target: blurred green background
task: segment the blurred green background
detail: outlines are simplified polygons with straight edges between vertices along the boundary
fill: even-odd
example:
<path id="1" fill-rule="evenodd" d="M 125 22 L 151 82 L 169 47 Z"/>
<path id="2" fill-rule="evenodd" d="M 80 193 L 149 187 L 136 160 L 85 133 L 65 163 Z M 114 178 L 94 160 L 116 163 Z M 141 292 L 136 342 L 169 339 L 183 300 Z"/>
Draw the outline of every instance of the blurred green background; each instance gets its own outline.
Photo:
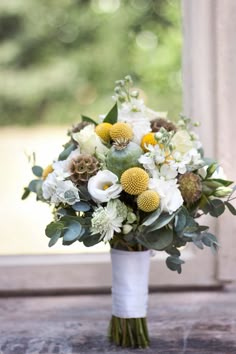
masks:
<path id="1" fill-rule="evenodd" d="M 123 78 L 127 74 L 131 74 L 137 87 L 141 87 L 148 106 L 159 111 L 168 111 L 171 118 L 181 113 L 181 47 L 182 43 L 181 24 L 181 11 L 180 0 L 0 0 L 0 7 L 0 125 L 59 124 L 69 124 L 77 121 L 81 113 L 92 116 L 96 118 L 99 114 L 106 113 L 112 105 L 111 97 L 115 80 Z"/>

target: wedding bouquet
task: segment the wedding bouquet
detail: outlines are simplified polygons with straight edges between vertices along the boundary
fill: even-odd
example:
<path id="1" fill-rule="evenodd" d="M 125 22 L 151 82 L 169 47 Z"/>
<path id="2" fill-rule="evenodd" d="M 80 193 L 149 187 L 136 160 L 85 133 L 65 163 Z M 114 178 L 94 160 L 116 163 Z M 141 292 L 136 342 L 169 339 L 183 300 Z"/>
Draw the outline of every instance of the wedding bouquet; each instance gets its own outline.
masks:
<path id="1" fill-rule="evenodd" d="M 139 97 L 139 92 L 132 89 L 132 79 L 128 76 L 123 80 L 117 81 L 114 96 L 115 104 L 108 114 L 100 117 L 97 121 L 83 115 L 81 121 L 68 131 L 68 141 L 58 158 L 43 169 L 37 165 L 32 166 L 32 170 L 36 178 L 26 187 L 22 198 L 24 199 L 32 192 L 36 193 L 37 199 L 53 207 L 53 220 L 46 228 L 46 234 L 51 248 L 60 238 L 65 246 L 78 241 L 89 247 L 101 242 L 109 243 L 111 247 L 113 281 L 112 292 L 113 304 L 109 338 L 118 345 L 136 347 L 148 347 L 149 341 L 146 320 L 146 313 L 148 290 L 148 276 L 150 249 L 167 253 L 166 264 L 169 269 L 181 273 L 181 267 L 184 262 L 181 258 L 181 248 L 191 243 L 201 249 L 209 246 L 214 253 L 218 247 L 218 241 L 206 225 L 201 225 L 199 217 L 204 214 L 209 214 L 214 217 L 219 217 L 227 208 L 235 216 L 236 210 L 231 203 L 234 188 L 229 187 L 233 182 L 226 179 L 216 161 L 204 157 L 202 145 L 197 135 L 192 130 L 194 125 L 189 118 L 182 116 L 177 122 L 172 122 L 159 113 L 149 109 Z"/>

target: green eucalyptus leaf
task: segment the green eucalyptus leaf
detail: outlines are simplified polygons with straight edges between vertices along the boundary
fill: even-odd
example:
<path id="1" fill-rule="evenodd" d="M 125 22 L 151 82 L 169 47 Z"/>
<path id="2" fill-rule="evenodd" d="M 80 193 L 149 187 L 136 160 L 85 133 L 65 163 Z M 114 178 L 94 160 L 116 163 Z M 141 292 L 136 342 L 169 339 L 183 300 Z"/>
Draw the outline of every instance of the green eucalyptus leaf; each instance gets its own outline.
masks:
<path id="1" fill-rule="evenodd" d="M 89 211 L 91 208 L 89 204 L 85 202 L 78 202 L 74 204 L 73 203 L 72 207 L 75 211 L 79 211 L 84 212 Z"/>
<path id="2" fill-rule="evenodd" d="M 95 125 L 99 124 L 91 118 L 83 115 L 81 117 L 83 122 L 84 121 L 85 121 Z"/>
<path id="3" fill-rule="evenodd" d="M 48 246 L 51 247 L 56 244 L 56 243 L 60 237 L 61 235 L 61 233 L 57 232 L 57 233 L 53 235 L 50 239 Z"/>
<path id="4" fill-rule="evenodd" d="M 43 168 L 40 166 L 35 165 L 35 166 L 32 167 L 32 171 L 34 175 L 38 177 L 42 177 L 43 173 Z"/>
<path id="5" fill-rule="evenodd" d="M 217 239 L 213 234 L 208 232 L 204 232 L 203 234 L 202 232 L 202 239 L 201 239 L 205 246 L 206 245 L 207 247 L 211 247 L 212 243 L 214 243 L 218 245 L 218 243 Z"/>
<path id="6" fill-rule="evenodd" d="M 70 208 L 61 208 L 57 210 L 57 213 L 58 217 L 69 216 L 76 216 L 76 214 L 74 210 Z"/>
<path id="7" fill-rule="evenodd" d="M 166 264 L 169 269 L 173 271 L 177 271 L 180 274 L 182 272 L 182 268 L 181 265 L 185 263 L 185 262 L 178 257 L 176 256 L 168 256 L 166 260 Z"/>
<path id="8" fill-rule="evenodd" d="M 91 234 L 87 236 L 82 238 L 81 242 L 83 242 L 84 246 L 89 247 L 93 246 L 97 244 L 101 241 L 101 236 L 100 234 L 96 234 L 92 235 Z"/>
<path id="9" fill-rule="evenodd" d="M 103 122 L 112 123 L 110 124 L 115 124 L 117 122 L 118 114 L 118 110 L 117 103 L 116 103 L 106 116 L 104 120 L 103 121 Z"/>
<path id="10" fill-rule="evenodd" d="M 236 208 L 230 203 L 226 201 L 224 204 L 225 204 L 230 212 L 234 215 L 236 215 Z"/>
<path id="11" fill-rule="evenodd" d="M 218 251 L 218 247 L 219 248 L 217 244 L 216 243 L 212 243 L 211 246 L 211 250 L 214 255 L 216 255 Z"/>
<path id="12" fill-rule="evenodd" d="M 82 227 L 80 223 L 74 221 L 70 221 L 64 229 L 63 236 L 63 241 L 67 242 L 71 242 L 76 241 L 81 235 L 82 237 Z"/>
<path id="13" fill-rule="evenodd" d="M 210 215 L 214 217 L 218 217 L 222 214 L 224 213 L 225 209 L 225 207 L 224 202 L 219 199 L 214 199 L 209 201 L 210 205 L 210 209 L 209 211 Z"/>
<path id="14" fill-rule="evenodd" d="M 147 232 L 151 232 L 160 229 L 170 223 L 171 220 L 175 218 L 176 213 L 171 214 L 171 215 L 167 213 L 162 213 L 164 214 L 161 214 L 159 218 L 158 218 L 156 222 L 154 222 L 151 226 L 147 228 Z"/>
<path id="15" fill-rule="evenodd" d="M 74 143 L 70 143 L 60 154 L 58 158 L 60 161 L 65 160 L 66 160 L 71 153 L 72 151 L 76 149 L 76 145 Z"/>
<path id="16" fill-rule="evenodd" d="M 29 185 L 28 188 L 31 191 L 29 192 L 33 192 L 37 194 L 40 193 L 43 181 L 39 179 L 35 179 L 37 180 L 32 180 Z"/>
<path id="17" fill-rule="evenodd" d="M 50 238 L 52 237 L 59 232 L 61 234 L 62 231 L 64 227 L 64 224 L 63 223 L 59 221 L 60 222 L 52 222 L 46 226 L 45 232 L 46 236 Z"/>
<path id="18" fill-rule="evenodd" d="M 192 243 L 193 241 L 194 245 L 200 249 L 204 249 L 204 246 L 202 241 L 196 238 L 192 238 Z"/>
<path id="19" fill-rule="evenodd" d="M 143 223 L 141 224 L 144 226 L 149 226 L 155 222 L 157 220 L 161 213 L 161 208 L 159 208 L 152 213 L 153 214 L 147 215 L 149 216 L 145 218 Z"/>
<path id="20" fill-rule="evenodd" d="M 176 233 L 181 233 L 185 227 L 187 222 L 188 213 L 186 209 L 183 207 L 178 213 L 175 217 L 174 230 L 175 228 Z"/>
<path id="21" fill-rule="evenodd" d="M 181 255 L 180 251 L 174 246 L 172 245 L 166 249 L 165 252 L 173 256 L 179 256 Z"/>
<path id="22" fill-rule="evenodd" d="M 143 233 L 137 236 L 137 239 L 141 244 L 149 249 L 159 250 L 163 250 L 168 247 L 172 243 L 173 239 L 173 231 L 169 229 L 164 228 L 157 231 L 156 231 L 145 233 Z"/>
<path id="23" fill-rule="evenodd" d="M 24 190 L 23 194 L 21 198 L 23 200 L 24 200 L 29 196 L 31 192 L 29 188 L 27 187 L 25 187 Z"/>

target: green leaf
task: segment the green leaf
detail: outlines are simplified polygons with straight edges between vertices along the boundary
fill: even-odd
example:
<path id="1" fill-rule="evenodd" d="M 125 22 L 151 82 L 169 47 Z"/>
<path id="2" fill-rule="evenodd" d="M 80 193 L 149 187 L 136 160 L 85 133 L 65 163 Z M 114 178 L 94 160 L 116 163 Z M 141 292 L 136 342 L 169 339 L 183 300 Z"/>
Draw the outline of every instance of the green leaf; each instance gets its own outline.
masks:
<path id="1" fill-rule="evenodd" d="M 165 252 L 173 256 L 180 256 L 180 251 L 174 246 L 172 245 L 166 249 Z"/>
<path id="2" fill-rule="evenodd" d="M 187 221 L 188 214 L 187 210 L 183 207 L 178 213 L 175 217 L 174 230 L 175 228 L 176 233 L 181 233 L 186 225 Z"/>
<path id="3" fill-rule="evenodd" d="M 218 243 L 217 239 L 212 233 L 204 232 L 203 234 L 202 232 L 202 237 L 201 239 L 205 246 L 206 245 L 207 247 L 211 247 L 212 245 L 212 243 L 214 243 L 218 245 Z"/>
<path id="4" fill-rule="evenodd" d="M 79 211 L 84 212 L 89 211 L 91 208 L 89 204 L 84 202 L 78 202 L 74 204 L 73 203 L 72 207 L 75 211 Z"/>
<path id="5" fill-rule="evenodd" d="M 34 175 L 38 177 L 42 177 L 43 172 L 43 168 L 39 166 L 36 165 L 32 167 L 32 171 Z"/>
<path id="6" fill-rule="evenodd" d="M 159 208 L 152 213 L 153 214 L 147 215 L 149 216 L 145 218 L 143 223 L 141 224 L 144 226 L 149 226 L 155 222 L 160 215 L 161 213 L 161 208 Z"/>
<path id="7" fill-rule="evenodd" d="M 147 232 L 151 232 L 160 229 L 165 226 L 175 217 L 176 213 L 171 214 L 171 215 L 167 213 L 164 213 L 160 215 L 160 216 L 157 220 L 157 221 L 152 224 L 153 225 L 147 228 Z"/>
<path id="8" fill-rule="evenodd" d="M 81 117 L 83 122 L 84 121 L 85 121 L 95 125 L 99 124 L 92 119 L 92 118 L 82 115 Z"/>
<path id="9" fill-rule="evenodd" d="M 118 114 L 118 110 L 117 103 L 116 103 L 106 116 L 104 120 L 103 121 L 103 122 L 112 123 L 110 124 L 115 124 L 117 122 Z"/>
<path id="10" fill-rule="evenodd" d="M 50 238 L 52 237 L 59 232 L 61 234 L 62 231 L 64 227 L 64 224 L 61 222 L 50 222 L 52 223 L 48 224 L 45 230 L 45 232 L 46 236 Z"/>
<path id="11" fill-rule="evenodd" d="M 168 256 L 166 260 L 166 264 L 169 269 L 173 271 L 177 271 L 180 274 L 182 272 L 182 268 L 181 265 L 185 263 L 185 262 L 178 257 L 176 256 Z"/>
<path id="12" fill-rule="evenodd" d="M 200 239 L 196 238 L 194 238 L 193 236 L 192 241 L 196 247 L 198 247 L 200 249 L 204 249 L 204 247 L 203 243 Z"/>
<path id="13" fill-rule="evenodd" d="M 216 170 L 217 170 L 218 166 L 218 164 L 216 163 L 212 163 L 207 169 L 207 174 L 206 178 L 207 178 L 211 177 Z"/>
<path id="14" fill-rule="evenodd" d="M 225 204 L 230 212 L 235 216 L 236 214 L 236 208 L 230 203 L 226 201 L 224 204 Z"/>
<path id="15" fill-rule="evenodd" d="M 82 237 L 82 227 L 80 223 L 74 221 L 70 221 L 66 226 L 63 233 L 63 241 L 68 242 L 73 242 L 77 240 L 81 235 Z"/>
<path id="16" fill-rule="evenodd" d="M 60 154 L 58 158 L 60 161 L 65 160 L 66 160 L 72 151 L 76 149 L 76 145 L 73 143 L 72 143 L 68 145 Z"/>
<path id="17" fill-rule="evenodd" d="M 33 192 L 37 194 L 41 191 L 42 183 L 43 183 L 42 180 L 36 179 L 38 180 L 32 180 L 29 185 L 28 188 L 31 191 L 29 192 Z"/>
<path id="18" fill-rule="evenodd" d="M 218 251 L 218 247 L 219 248 L 217 244 L 213 243 L 212 242 L 211 249 L 212 253 L 215 255 L 216 255 Z"/>
<path id="19" fill-rule="evenodd" d="M 55 234 L 54 233 L 54 237 L 53 235 L 49 242 L 48 246 L 51 247 L 56 244 L 56 243 L 60 237 L 61 235 L 59 232 Z"/>
<path id="20" fill-rule="evenodd" d="M 225 207 L 224 202 L 219 199 L 212 199 L 214 200 L 209 200 L 210 206 L 211 206 L 209 211 L 210 215 L 214 217 L 218 217 L 222 214 L 224 213 L 225 209 Z"/>
<path id="21" fill-rule="evenodd" d="M 81 240 L 82 243 L 83 241 L 84 246 L 89 247 L 93 246 L 97 244 L 101 241 L 101 235 L 99 234 L 95 234 L 93 235 L 89 235 L 85 237 L 84 236 Z"/>
<path id="22" fill-rule="evenodd" d="M 168 247 L 172 243 L 173 239 L 173 232 L 172 230 L 163 228 L 156 231 L 145 233 L 143 235 L 143 233 L 137 236 L 137 239 L 141 244 L 149 249 L 162 250 L 163 250 Z"/>
<path id="23" fill-rule="evenodd" d="M 221 179 L 211 179 L 212 181 L 220 184 L 221 185 L 225 186 L 225 187 L 229 186 L 233 183 L 235 182 L 227 180 Z"/>
<path id="24" fill-rule="evenodd" d="M 23 200 L 24 200 L 29 196 L 31 192 L 29 188 L 27 187 L 25 187 L 24 190 L 23 194 L 21 198 Z"/>

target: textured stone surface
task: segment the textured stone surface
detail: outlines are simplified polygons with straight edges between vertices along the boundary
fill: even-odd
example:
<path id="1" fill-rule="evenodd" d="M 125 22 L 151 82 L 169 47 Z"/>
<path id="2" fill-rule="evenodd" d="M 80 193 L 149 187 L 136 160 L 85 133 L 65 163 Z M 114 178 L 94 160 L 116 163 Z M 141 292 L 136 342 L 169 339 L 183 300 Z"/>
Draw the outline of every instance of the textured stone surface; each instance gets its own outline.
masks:
<path id="1" fill-rule="evenodd" d="M 0 354 L 48 354 L 55 353 L 60 354 L 131 353 L 135 351 L 115 347 L 108 342 L 106 336 L 108 323 L 110 317 L 111 299 L 109 295 L 94 295 L 92 296 L 76 296 L 4 298 L 0 298 Z M 201 353 L 205 354 L 216 353 L 227 354 L 236 352 L 236 295 L 234 290 L 222 292 L 197 292 L 155 293 L 150 295 L 149 302 L 149 313 L 148 317 L 151 346 L 148 350 L 137 350 L 137 353 L 154 354 L 172 353 L 179 354 Z"/>

